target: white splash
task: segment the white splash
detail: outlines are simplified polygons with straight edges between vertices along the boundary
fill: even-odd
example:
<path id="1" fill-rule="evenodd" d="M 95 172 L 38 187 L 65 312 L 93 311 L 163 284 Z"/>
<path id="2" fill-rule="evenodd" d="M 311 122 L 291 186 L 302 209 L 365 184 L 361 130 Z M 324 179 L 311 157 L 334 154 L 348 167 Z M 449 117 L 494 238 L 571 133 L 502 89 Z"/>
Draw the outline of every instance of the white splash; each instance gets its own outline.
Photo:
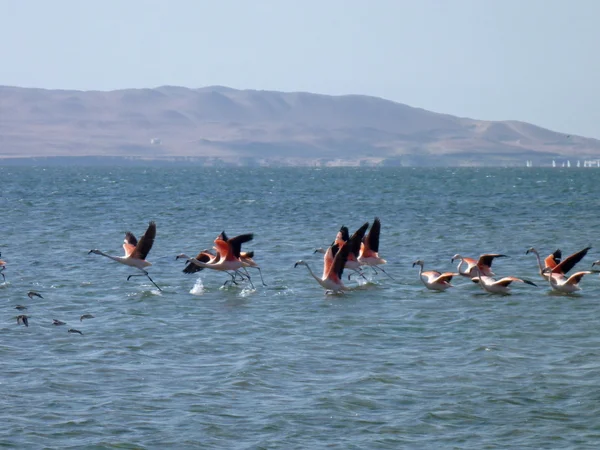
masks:
<path id="1" fill-rule="evenodd" d="M 203 295 L 204 291 L 204 286 L 201 278 L 198 278 L 189 293 L 193 295 Z"/>

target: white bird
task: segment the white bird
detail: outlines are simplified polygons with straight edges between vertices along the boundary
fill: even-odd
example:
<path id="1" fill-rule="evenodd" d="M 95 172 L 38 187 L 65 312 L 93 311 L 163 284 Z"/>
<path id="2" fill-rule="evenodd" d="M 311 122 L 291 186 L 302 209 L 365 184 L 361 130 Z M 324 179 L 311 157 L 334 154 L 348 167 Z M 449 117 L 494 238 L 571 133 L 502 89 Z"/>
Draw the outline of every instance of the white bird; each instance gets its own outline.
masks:
<path id="1" fill-rule="evenodd" d="M 478 260 L 472 258 L 464 257 L 459 254 L 457 254 L 452 257 L 451 263 L 458 259 L 459 263 L 456 269 L 460 275 L 470 278 L 477 276 L 480 273 L 486 276 L 494 276 L 495 274 L 491 270 L 492 263 L 495 258 L 502 257 L 506 257 L 506 255 L 500 254 L 481 254 Z M 462 271 L 462 265 L 466 263 L 466 269 Z"/>
<path id="2" fill-rule="evenodd" d="M 123 246 L 126 255 L 122 257 L 109 255 L 97 249 L 90 250 L 88 254 L 92 253 L 104 256 L 122 264 L 136 268 L 140 270 L 142 274 L 129 275 L 127 278 L 128 281 L 131 277 L 144 275 L 161 291 L 160 287 L 152 280 L 145 268 L 153 265 L 145 259 L 153 245 L 156 234 L 156 226 L 155 222 L 151 221 L 146 231 L 139 241 L 136 238 L 130 231 L 126 233 Z"/>
<path id="3" fill-rule="evenodd" d="M 342 275 L 349 251 L 349 245 L 344 245 L 340 248 L 336 243 L 328 249 L 324 258 L 324 265 L 323 276 L 320 278 L 314 274 L 310 267 L 305 261 L 301 260 L 297 261 L 294 266 L 295 267 L 302 265 L 306 266 L 311 276 L 325 289 L 334 293 L 338 293 L 349 289 L 342 283 Z"/>
<path id="4" fill-rule="evenodd" d="M 548 280 L 549 274 L 543 271 L 547 268 L 552 268 L 556 267 L 559 263 L 562 256 L 562 253 L 560 249 L 558 249 L 554 252 L 544 259 L 544 265 L 542 265 L 541 259 L 539 253 L 535 248 L 531 247 L 526 251 L 526 255 L 532 252 L 536 257 L 538 264 L 540 274 L 544 279 Z"/>
<path id="5" fill-rule="evenodd" d="M 554 273 L 551 268 L 544 268 L 543 273 L 554 291 L 566 293 L 572 293 L 581 290 L 579 283 L 585 275 L 595 273 L 591 271 L 583 271 L 577 272 L 567 278 L 566 276 L 560 273 Z"/>
<path id="6" fill-rule="evenodd" d="M 475 267 L 475 273 L 478 275 L 472 278 L 474 282 L 476 279 L 484 291 L 494 294 L 502 294 L 506 295 L 511 293 L 509 285 L 514 282 L 520 282 L 528 284 L 533 286 L 537 286 L 536 284 L 528 280 L 522 279 L 515 277 L 510 276 L 502 278 L 498 280 L 486 275 L 482 275 L 477 267 Z"/>
<path id="7" fill-rule="evenodd" d="M 457 273 L 450 272 L 442 273 L 435 271 L 431 270 L 427 271 L 423 271 L 424 265 L 424 260 L 418 260 L 413 263 L 413 268 L 416 264 L 420 266 L 419 273 L 420 279 L 427 289 L 439 291 L 444 291 L 449 288 L 454 286 L 450 282 L 454 276 L 460 275 Z"/>

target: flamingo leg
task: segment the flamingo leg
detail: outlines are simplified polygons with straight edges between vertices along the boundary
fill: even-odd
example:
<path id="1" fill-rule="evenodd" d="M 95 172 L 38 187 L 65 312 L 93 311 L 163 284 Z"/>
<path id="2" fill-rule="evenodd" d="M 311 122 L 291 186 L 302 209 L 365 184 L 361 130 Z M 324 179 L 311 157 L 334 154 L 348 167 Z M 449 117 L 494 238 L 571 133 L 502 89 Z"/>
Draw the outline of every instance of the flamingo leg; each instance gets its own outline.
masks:
<path id="1" fill-rule="evenodd" d="M 159 291 L 163 291 L 162 290 L 152 279 L 149 275 L 147 271 L 142 270 L 143 273 L 139 274 L 134 274 L 130 275 L 127 277 L 127 281 L 129 281 L 131 277 L 144 276 L 146 276 Z"/>
<path id="2" fill-rule="evenodd" d="M 361 270 L 354 270 L 353 272 L 361 276 L 365 280 L 367 280 L 364 274 Z M 352 273 L 349 273 L 348 276 L 348 280 L 350 280 L 352 275 Z"/>
<path id="3" fill-rule="evenodd" d="M 378 266 L 378 270 L 374 267 L 376 266 L 370 266 L 377 275 L 379 269 L 381 271 L 384 273 L 391 279 L 395 281 L 395 279 L 390 275 L 381 267 Z"/>
<path id="4" fill-rule="evenodd" d="M 236 271 L 232 274 L 231 272 L 227 271 L 226 272 L 229 276 L 230 274 L 231 280 L 226 280 L 222 286 L 223 287 L 224 287 L 230 282 L 231 282 L 236 285 L 238 284 L 235 279 L 238 272 Z M 243 276 L 242 279 L 243 281 Z"/>
<path id="5" fill-rule="evenodd" d="M 264 281 L 262 274 L 261 268 L 259 267 L 255 267 L 259 272 L 259 273 L 261 280 L 263 286 L 267 286 L 267 285 Z"/>

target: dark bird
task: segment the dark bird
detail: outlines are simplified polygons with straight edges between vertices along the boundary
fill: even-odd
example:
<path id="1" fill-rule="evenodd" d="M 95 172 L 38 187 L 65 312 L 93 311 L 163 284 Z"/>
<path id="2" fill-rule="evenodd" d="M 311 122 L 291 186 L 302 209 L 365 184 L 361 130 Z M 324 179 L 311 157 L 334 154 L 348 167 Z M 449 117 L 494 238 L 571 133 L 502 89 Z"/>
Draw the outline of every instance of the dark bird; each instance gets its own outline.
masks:
<path id="1" fill-rule="evenodd" d="M 123 246 L 125 252 L 125 256 L 121 257 L 109 255 L 97 249 L 90 250 L 88 254 L 92 253 L 104 256 L 125 265 L 139 269 L 143 274 L 128 275 L 127 280 L 135 276 L 146 276 L 156 286 L 158 290 L 162 289 L 152 280 L 148 273 L 144 268 L 153 265 L 145 260 L 154 243 L 156 232 L 156 226 L 155 222 L 151 221 L 146 231 L 139 241 L 136 238 L 130 231 L 126 233 Z"/>
<path id="2" fill-rule="evenodd" d="M 76 329 L 72 329 L 72 328 L 68 330 L 68 333 L 77 333 L 81 335 L 82 335 L 84 334 L 80 331 Z"/>
<path id="3" fill-rule="evenodd" d="M 5 280 L 5 276 L 2 272 L 6 269 L 6 262 L 0 259 L 0 275 L 2 275 L 4 282 Z M 0 252 L 0 256 L 1 258 L 1 254 Z"/>
<path id="4" fill-rule="evenodd" d="M 26 310 L 27 308 L 27 307 L 22 305 L 18 305 L 14 307 L 16 308 L 15 309 L 22 311 L 22 310 Z"/>
<path id="5" fill-rule="evenodd" d="M 63 325 L 67 324 L 66 323 L 60 320 L 54 319 L 53 320 L 53 325 L 58 326 Z"/>
<path id="6" fill-rule="evenodd" d="M 28 327 L 28 316 L 24 315 L 18 315 L 17 318 L 17 324 L 22 325 L 24 325 Z"/>
<path id="7" fill-rule="evenodd" d="M 29 291 L 27 294 L 27 296 L 31 299 L 33 299 L 34 295 L 36 297 L 42 298 L 43 300 L 43 296 L 37 292 L 33 291 Z"/>
<path id="8" fill-rule="evenodd" d="M 80 321 L 83 321 L 83 319 L 90 319 L 95 317 L 94 315 L 90 314 L 85 314 L 80 317 Z"/>

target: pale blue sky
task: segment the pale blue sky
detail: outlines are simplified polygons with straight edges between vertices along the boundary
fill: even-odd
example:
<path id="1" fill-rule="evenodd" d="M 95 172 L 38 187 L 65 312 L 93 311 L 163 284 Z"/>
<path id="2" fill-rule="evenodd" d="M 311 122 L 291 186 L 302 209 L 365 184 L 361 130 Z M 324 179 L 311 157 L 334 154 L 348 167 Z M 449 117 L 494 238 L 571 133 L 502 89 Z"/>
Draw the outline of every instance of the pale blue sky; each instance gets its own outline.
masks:
<path id="1" fill-rule="evenodd" d="M 136 87 L 154 87 L 165 84 L 198 87 L 216 84 L 239 88 L 314 92 L 328 94 L 363 94 L 377 96 L 438 112 L 489 120 L 518 119 L 559 131 L 600 138 L 600 1 L 592 0 L 369 0 L 236 0 L 166 0 L 0 0 L 0 84 L 30 87 L 107 90 Z"/>

